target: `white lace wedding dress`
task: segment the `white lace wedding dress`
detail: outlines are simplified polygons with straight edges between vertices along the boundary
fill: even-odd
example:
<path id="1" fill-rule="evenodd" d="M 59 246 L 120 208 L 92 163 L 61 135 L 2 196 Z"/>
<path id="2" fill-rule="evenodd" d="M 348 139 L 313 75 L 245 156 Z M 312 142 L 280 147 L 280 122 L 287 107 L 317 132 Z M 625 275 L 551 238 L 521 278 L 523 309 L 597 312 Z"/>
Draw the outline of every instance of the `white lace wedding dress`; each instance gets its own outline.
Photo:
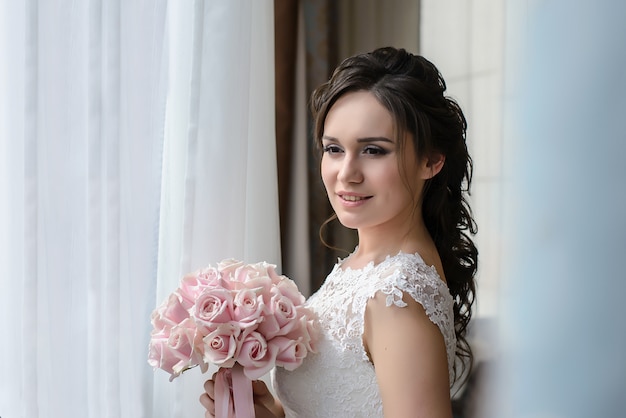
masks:
<path id="1" fill-rule="evenodd" d="M 290 372 L 278 367 L 273 373 L 273 382 L 275 390 L 285 409 L 286 417 L 315 418 L 372 417 L 383 417 L 383 412 L 374 369 L 364 349 L 362 338 L 364 327 L 364 314 L 367 301 L 379 291 L 387 295 L 387 306 L 406 307 L 402 299 L 403 292 L 409 295 L 423 306 L 431 321 L 438 326 L 444 336 L 447 352 L 449 373 L 451 379 L 456 344 L 453 315 L 453 301 L 446 285 L 440 278 L 434 267 L 427 266 L 418 254 L 401 253 L 389 257 L 377 266 L 372 263 L 361 269 L 342 269 L 340 260 L 319 290 L 306 303 L 318 315 L 322 330 L 316 354 L 308 354 L 300 368 Z"/>

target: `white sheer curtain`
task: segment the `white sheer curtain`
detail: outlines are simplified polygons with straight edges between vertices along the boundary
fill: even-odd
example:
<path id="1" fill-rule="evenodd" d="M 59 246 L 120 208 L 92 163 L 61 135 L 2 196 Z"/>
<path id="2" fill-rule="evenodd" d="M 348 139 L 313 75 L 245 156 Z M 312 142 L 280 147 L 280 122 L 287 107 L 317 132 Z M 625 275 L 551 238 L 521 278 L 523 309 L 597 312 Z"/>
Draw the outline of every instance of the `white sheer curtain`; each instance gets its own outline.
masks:
<path id="1" fill-rule="evenodd" d="M 0 321 L 3 337 L 0 346 L 0 417 L 136 417 L 144 415 L 151 375 L 144 365 L 147 340 L 145 319 L 154 304 L 146 295 L 154 294 L 155 252 L 157 237 L 162 125 L 164 111 L 163 62 L 165 3 L 149 1 L 104 1 L 78 2 L 2 2 L 2 86 L 1 175 Z"/>
<path id="2" fill-rule="evenodd" d="M 175 288 L 182 274 L 231 256 L 250 262 L 265 260 L 277 264 L 280 259 L 278 207 L 276 176 L 274 112 L 273 2 L 267 1 L 233 0 L 220 2 L 171 3 L 169 16 L 170 28 L 171 73 L 165 138 L 157 302 L 161 301 Z M 165 373 L 158 372 L 155 380 L 154 417 L 203 417 L 203 410 L 198 401 L 206 375 L 200 374 L 199 370 L 190 370 L 170 384 Z"/>
<path id="3" fill-rule="evenodd" d="M 33 1 L 19 2 L 0 1 L 0 265 L 0 417 L 202 417 L 197 400 L 204 376 L 191 372 L 170 384 L 165 374 L 152 371 L 146 362 L 150 310 L 174 287 L 181 273 L 227 256 L 278 261 L 278 230 L 273 153 L 272 2 L 171 2 L 147 0 Z"/>

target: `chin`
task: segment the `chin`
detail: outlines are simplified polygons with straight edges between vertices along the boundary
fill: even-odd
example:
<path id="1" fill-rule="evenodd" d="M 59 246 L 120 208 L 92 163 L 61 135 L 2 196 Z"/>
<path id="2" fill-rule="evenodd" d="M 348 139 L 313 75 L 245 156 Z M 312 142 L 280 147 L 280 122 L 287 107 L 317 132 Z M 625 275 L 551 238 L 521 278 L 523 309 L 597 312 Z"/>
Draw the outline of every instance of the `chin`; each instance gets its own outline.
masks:
<path id="1" fill-rule="evenodd" d="M 361 225 L 357 220 L 353 219 L 349 218 L 351 217 L 342 216 L 338 214 L 337 217 L 339 221 L 342 225 L 343 226 L 349 229 L 358 229 Z"/>

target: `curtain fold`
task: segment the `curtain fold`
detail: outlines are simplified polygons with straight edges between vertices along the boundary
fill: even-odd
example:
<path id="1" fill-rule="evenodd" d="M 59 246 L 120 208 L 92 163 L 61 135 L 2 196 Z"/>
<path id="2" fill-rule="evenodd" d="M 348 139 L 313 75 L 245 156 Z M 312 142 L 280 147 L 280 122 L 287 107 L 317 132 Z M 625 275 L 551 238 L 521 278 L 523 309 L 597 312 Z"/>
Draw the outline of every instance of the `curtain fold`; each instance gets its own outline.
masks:
<path id="1" fill-rule="evenodd" d="M 0 350 L 0 417 L 129 417 L 152 416 L 147 396 L 151 393 L 152 373 L 145 360 L 149 335 L 149 316 L 154 305 L 162 136 L 165 94 L 163 69 L 166 2 L 162 1 L 100 1 L 52 3 L 34 0 L 25 2 L 1 2 L 0 11 L 3 21 L 0 48 L 2 94 L 0 140 L 1 159 L 0 204 L 0 304 L 2 311 L 0 323 L 4 335 Z"/>
<path id="2" fill-rule="evenodd" d="M 290 211 L 290 200 L 293 188 L 292 183 L 295 169 L 293 155 L 296 148 L 295 119 L 297 110 L 296 103 L 296 76 L 298 28 L 299 0 L 275 0 L 274 5 L 274 12 L 275 26 L 274 30 L 275 60 L 275 91 L 277 162 L 277 169 L 279 189 L 279 205 L 281 232 L 281 242 L 286 243 L 289 236 L 288 232 L 292 215 Z M 291 250 L 289 245 L 282 245 L 282 257 L 284 268 L 287 269 L 291 257 L 297 257 L 297 253 Z"/>

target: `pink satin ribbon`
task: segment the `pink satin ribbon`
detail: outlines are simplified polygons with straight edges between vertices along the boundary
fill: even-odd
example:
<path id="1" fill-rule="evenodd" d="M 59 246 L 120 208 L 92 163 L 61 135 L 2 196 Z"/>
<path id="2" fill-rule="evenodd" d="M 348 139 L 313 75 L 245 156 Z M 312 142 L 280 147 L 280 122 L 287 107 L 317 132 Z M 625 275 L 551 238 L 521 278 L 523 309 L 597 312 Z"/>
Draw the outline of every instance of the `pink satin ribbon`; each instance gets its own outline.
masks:
<path id="1" fill-rule="evenodd" d="M 231 368 L 220 368 L 217 373 L 215 380 L 215 418 L 254 418 L 255 414 L 254 409 L 252 385 L 252 381 L 244 374 L 242 366 L 237 363 Z"/>

